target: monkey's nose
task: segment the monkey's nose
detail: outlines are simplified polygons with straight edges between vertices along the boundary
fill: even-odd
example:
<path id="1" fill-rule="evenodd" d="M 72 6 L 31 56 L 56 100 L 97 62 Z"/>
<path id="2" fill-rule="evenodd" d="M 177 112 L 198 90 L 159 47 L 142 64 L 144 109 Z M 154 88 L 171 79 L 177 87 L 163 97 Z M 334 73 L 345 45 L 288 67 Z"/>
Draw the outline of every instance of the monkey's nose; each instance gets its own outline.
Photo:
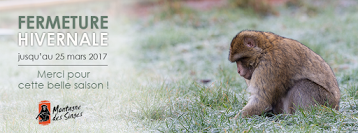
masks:
<path id="1" fill-rule="evenodd" d="M 244 74 L 239 68 L 238 70 L 238 74 L 243 77 L 245 76 L 245 72 Z"/>

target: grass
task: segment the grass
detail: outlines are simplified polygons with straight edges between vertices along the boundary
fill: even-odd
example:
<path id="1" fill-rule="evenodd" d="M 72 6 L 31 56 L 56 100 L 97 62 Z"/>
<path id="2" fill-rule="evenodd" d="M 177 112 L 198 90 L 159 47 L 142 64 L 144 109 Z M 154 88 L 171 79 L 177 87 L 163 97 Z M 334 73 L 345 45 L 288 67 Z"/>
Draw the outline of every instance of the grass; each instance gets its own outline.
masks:
<path id="1" fill-rule="evenodd" d="M 46 47 L 26 48 L 17 47 L 16 40 L 9 38 L 0 40 L 4 45 L 0 52 L 13 58 L 2 56 L 0 66 L 3 70 L 0 83 L 0 132 L 69 132 L 73 131 L 86 132 L 218 132 L 356 132 L 358 128 L 358 95 L 357 78 L 358 74 L 356 38 L 358 25 L 354 23 L 358 18 L 358 14 L 353 7 L 348 7 L 343 10 L 339 7 L 328 7 L 319 11 L 314 15 L 307 15 L 305 11 L 287 8 L 279 9 L 280 16 L 268 16 L 264 17 L 257 15 L 252 11 L 232 8 L 206 11 L 185 10 L 185 13 L 167 15 L 160 13 L 154 14 L 138 19 L 132 19 L 119 15 L 111 16 L 109 22 L 110 46 L 105 48 L 50 48 Z M 282 114 L 270 117 L 258 116 L 242 119 L 231 119 L 247 104 L 248 96 L 246 83 L 236 72 L 236 66 L 227 60 L 230 40 L 240 31 L 245 29 L 269 31 L 301 42 L 323 57 L 329 64 L 335 72 L 342 93 L 339 111 L 319 106 L 306 111 L 301 110 L 291 115 Z M 108 60 L 102 62 L 110 65 L 106 68 L 52 68 L 32 67 L 26 69 L 7 64 L 17 64 L 15 57 L 17 53 L 34 53 L 43 51 L 77 53 L 108 52 Z M 103 82 L 108 81 L 112 87 L 108 90 L 20 90 L 15 86 L 20 82 L 26 82 L 34 80 L 58 82 L 63 79 L 35 79 L 37 70 L 60 71 L 89 71 L 94 75 L 87 79 L 79 79 L 68 82 L 93 81 Z M 84 112 L 84 116 L 73 120 L 54 122 L 47 126 L 39 126 L 34 118 L 37 114 L 37 103 L 45 98 L 54 104 L 67 105 L 82 105 Z M 88 4 L 78 9 L 69 7 L 74 14 L 82 14 L 90 12 L 93 16 L 106 12 L 110 4 L 103 3 L 98 6 Z M 6 22 L 14 20 L 15 25 L 9 25 L 16 27 L 16 17 L 26 11 L 20 11 L 7 15 L 2 15 L 0 18 L 8 18 Z M 63 7 L 48 9 L 53 13 L 59 12 L 66 13 Z M 43 15 L 45 9 L 39 9 L 32 12 Z M 206 85 L 201 80 L 210 80 Z M 100 11 L 97 14 L 92 11 Z"/>
<path id="2" fill-rule="evenodd" d="M 357 26 L 344 19 L 353 19 L 357 17 L 347 18 L 345 16 L 357 16 L 353 11 L 342 15 L 338 15 L 329 9 L 323 10 L 312 16 L 306 16 L 304 12 L 292 13 L 283 13 L 278 17 L 251 17 L 246 14 L 250 14 L 237 9 L 227 9 L 204 13 L 192 20 L 186 20 L 186 16 L 180 16 L 183 20 L 178 22 L 176 15 L 171 19 L 165 19 L 152 24 L 150 19 L 141 20 L 141 22 L 150 24 L 140 30 L 144 34 L 136 43 L 142 51 L 142 56 L 134 56 L 143 63 L 138 63 L 137 66 L 156 71 L 158 75 L 169 77 L 168 90 L 163 90 L 166 94 L 161 101 L 165 103 L 166 108 L 161 106 L 168 113 L 163 113 L 160 119 L 153 119 L 153 117 L 147 117 L 143 119 L 159 122 L 156 126 L 150 125 L 151 129 L 163 132 L 223 132 L 227 131 L 235 132 L 239 131 L 256 132 L 292 132 L 357 131 L 356 103 L 357 91 L 357 86 L 353 84 L 358 81 L 353 77 L 357 77 L 355 58 L 356 47 L 349 44 L 353 35 L 357 35 L 356 31 L 346 29 Z M 251 118 L 235 120 L 231 119 L 246 103 L 248 98 L 244 81 L 237 76 L 235 66 L 227 61 L 228 47 L 233 36 L 238 32 L 245 29 L 270 31 L 286 37 L 292 38 L 301 42 L 323 57 L 331 66 L 337 76 L 342 93 L 340 112 L 324 107 L 316 107 L 308 111 L 299 111 L 292 115 L 279 115 L 271 117 L 258 116 Z M 194 28 L 191 21 L 208 22 L 204 28 Z M 198 79 L 212 79 L 209 84 L 201 84 Z M 177 29 L 173 33 L 165 30 Z M 334 23 L 344 23 L 344 25 L 334 25 Z M 348 66 L 348 68 L 341 68 L 341 66 Z M 166 78 L 161 82 L 168 82 Z M 343 36 L 340 31 L 345 31 Z M 153 113 L 158 111 L 153 109 Z"/>

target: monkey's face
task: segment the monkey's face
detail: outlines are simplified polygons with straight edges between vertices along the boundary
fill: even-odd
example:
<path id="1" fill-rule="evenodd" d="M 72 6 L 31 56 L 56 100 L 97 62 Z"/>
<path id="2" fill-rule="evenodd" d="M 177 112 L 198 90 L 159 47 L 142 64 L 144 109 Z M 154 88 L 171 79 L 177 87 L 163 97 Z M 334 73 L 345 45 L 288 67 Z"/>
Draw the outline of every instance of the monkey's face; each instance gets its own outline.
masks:
<path id="1" fill-rule="evenodd" d="M 252 75 L 254 70 L 254 68 L 245 66 L 243 64 L 244 61 L 240 60 L 238 61 L 236 61 L 238 74 L 246 79 L 251 80 Z"/>
<path id="2" fill-rule="evenodd" d="M 46 105 L 42 105 L 41 107 L 43 111 L 46 111 L 47 110 L 47 106 Z"/>
<path id="3" fill-rule="evenodd" d="M 255 35 L 258 33 L 246 32 L 242 32 L 233 38 L 233 39 L 231 43 L 229 55 L 229 61 L 234 62 L 236 61 L 238 74 L 246 79 L 250 80 L 255 69 L 260 61 L 261 53 L 262 49 L 258 46 L 260 38 Z"/>

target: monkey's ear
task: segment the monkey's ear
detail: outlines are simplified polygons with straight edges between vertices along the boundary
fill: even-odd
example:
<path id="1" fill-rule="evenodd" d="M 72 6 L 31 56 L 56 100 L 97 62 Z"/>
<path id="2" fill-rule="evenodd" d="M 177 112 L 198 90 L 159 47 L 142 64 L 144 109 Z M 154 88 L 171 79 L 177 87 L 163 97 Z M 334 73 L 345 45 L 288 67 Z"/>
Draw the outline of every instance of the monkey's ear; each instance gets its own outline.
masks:
<path id="1" fill-rule="evenodd" d="M 256 46 L 255 42 L 253 38 L 248 37 L 244 39 L 244 45 L 251 48 Z"/>

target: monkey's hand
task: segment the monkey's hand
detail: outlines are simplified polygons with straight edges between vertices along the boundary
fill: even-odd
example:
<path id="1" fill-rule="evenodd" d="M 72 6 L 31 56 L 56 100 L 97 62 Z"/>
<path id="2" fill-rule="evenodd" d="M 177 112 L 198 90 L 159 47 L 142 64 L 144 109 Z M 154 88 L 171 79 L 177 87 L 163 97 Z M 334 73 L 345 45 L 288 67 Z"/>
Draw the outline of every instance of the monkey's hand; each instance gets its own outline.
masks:
<path id="1" fill-rule="evenodd" d="M 249 117 L 255 115 L 260 115 L 272 109 L 272 106 L 265 100 L 256 98 L 254 95 L 249 101 L 245 107 L 238 113 L 236 117 L 240 116 L 241 113 L 241 117 L 246 118 L 244 117 Z"/>
<path id="2" fill-rule="evenodd" d="M 234 115 L 236 116 L 232 119 L 236 119 L 240 118 L 241 110 L 240 110 L 237 115 Z"/>

